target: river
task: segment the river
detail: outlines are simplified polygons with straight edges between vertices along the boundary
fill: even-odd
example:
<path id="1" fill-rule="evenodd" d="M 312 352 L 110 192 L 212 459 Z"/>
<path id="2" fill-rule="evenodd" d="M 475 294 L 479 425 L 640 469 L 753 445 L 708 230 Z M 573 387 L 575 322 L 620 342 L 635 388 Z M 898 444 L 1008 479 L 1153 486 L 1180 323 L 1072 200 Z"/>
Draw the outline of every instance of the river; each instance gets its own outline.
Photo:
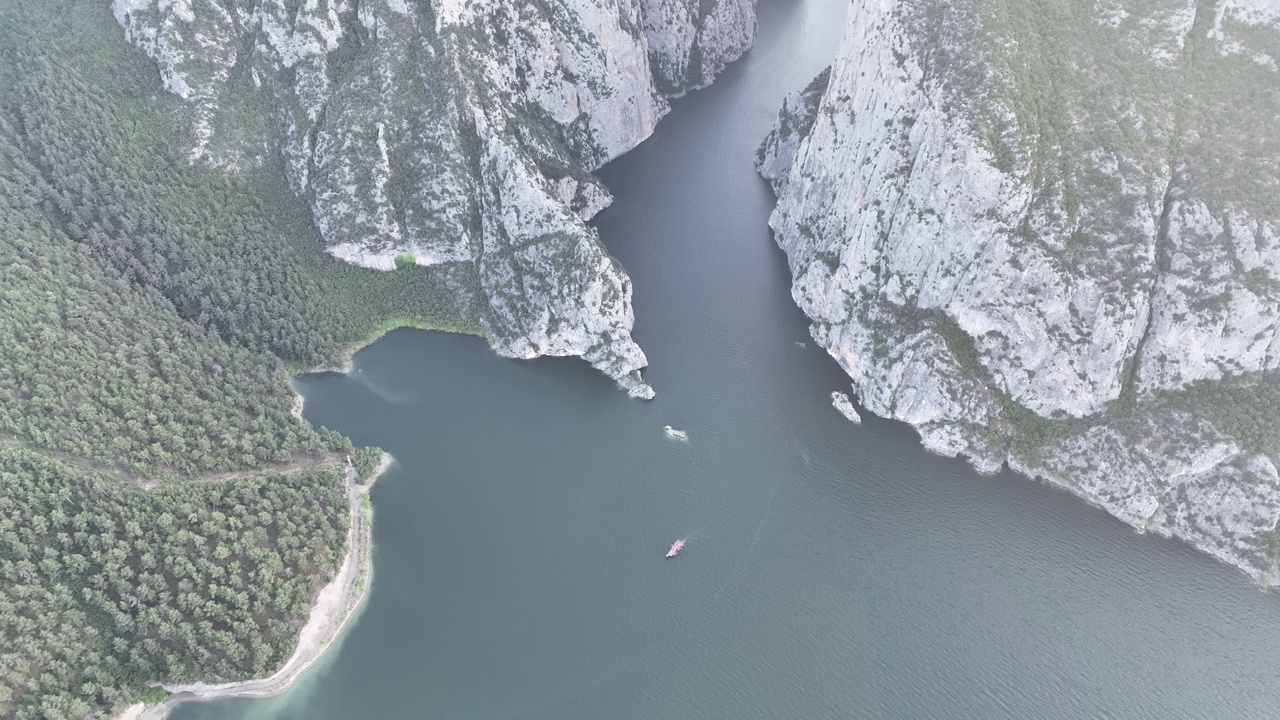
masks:
<path id="1" fill-rule="evenodd" d="M 960 461 L 928 455 L 907 426 L 873 418 L 855 427 L 830 407 L 829 393 L 849 386 L 837 365 L 809 342 L 806 320 L 791 302 L 785 261 L 765 224 L 774 199 L 750 162 L 785 93 L 800 88 L 834 56 L 845 0 L 761 0 L 759 44 L 710 88 L 679 101 L 651 139 L 601 172 L 618 199 L 595 221 L 604 240 L 635 280 L 636 338 L 649 355 L 654 402 L 633 401 L 578 359 L 514 361 L 497 358 L 479 338 L 401 330 L 359 353 L 353 374 L 301 377 L 307 419 L 392 451 L 399 463 L 375 486 L 375 581 L 364 609 L 339 644 L 301 683 L 279 698 L 185 705 L 173 714 L 179 720 L 530 720 L 816 718 L 1058 719 L 1095 718 L 1272 718 L 1280 704 L 1280 597 L 1185 545 L 1137 533 L 1070 496 L 1010 474 L 982 478 Z M 680 536 L 689 541 L 682 556 L 663 560 L 667 545 Z M 663 437 L 665 423 L 689 431 L 687 444 Z"/>

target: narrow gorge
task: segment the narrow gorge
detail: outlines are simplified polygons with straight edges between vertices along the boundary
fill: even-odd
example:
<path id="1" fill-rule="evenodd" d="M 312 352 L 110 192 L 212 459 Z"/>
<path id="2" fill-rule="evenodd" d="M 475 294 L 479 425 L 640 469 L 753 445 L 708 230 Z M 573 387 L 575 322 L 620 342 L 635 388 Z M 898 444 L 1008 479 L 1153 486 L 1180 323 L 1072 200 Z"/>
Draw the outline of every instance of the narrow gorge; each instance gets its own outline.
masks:
<path id="1" fill-rule="evenodd" d="M 18 720 L 519 718 L 533 720 L 850 716 L 958 720 L 1272 716 L 1280 698 L 1280 593 L 1256 591 L 1280 583 L 1280 11 L 1277 0 L 229 0 L 20 0 L 0 3 L 0 717 Z"/>

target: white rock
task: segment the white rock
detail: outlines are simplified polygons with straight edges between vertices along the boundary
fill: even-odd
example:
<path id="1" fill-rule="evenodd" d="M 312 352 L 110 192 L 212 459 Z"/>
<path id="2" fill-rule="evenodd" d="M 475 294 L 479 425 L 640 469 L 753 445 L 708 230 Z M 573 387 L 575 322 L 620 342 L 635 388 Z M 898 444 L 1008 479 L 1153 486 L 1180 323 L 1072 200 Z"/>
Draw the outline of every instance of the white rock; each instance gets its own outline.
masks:
<path id="1" fill-rule="evenodd" d="M 631 281 L 584 223 L 612 200 L 590 171 L 643 142 L 669 108 L 668 99 L 707 82 L 755 40 L 754 0 L 562 1 L 550 15 L 517 0 L 431 0 L 431 12 L 421 13 L 401 0 L 335 1 L 304 0 L 300 6 L 239 0 L 213 4 L 175 0 L 113 0 L 113 11 L 130 40 L 158 62 L 166 88 L 193 105 L 194 160 L 232 169 L 259 163 L 271 142 L 278 142 L 290 188 L 307 201 L 330 254 L 377 271 L 396 269 L 395 257 L 409 253 L 418 265 L 467 266 L 469 271 L 450 272 L 462 306 L 474 308 L 495 350 L 513 357 L 579 354 L 613 378 L 634 397 L 654 396 L 638 373 L 648 362 L 632 336 Z M 273 97 L 280 138 L 246 138 L 242 126 L 224 126 L 219 103 L 229 90 L 231 70 L 238 62 L 250 64 L 254 79 Z M 355 17 L 367 36 L 344 37 L 343 17 Z M 478 275 L 479 291 L 460 280 Z M 687 72 L 690 57 L 697 57 L 697 72 Z"/>
<path id="2" fill-rule="evenodd" d="M 862 419 L 856 410 L 850 398 L 846 393 L 838 391 L 833 391 L 831 395 L 832 405 L 847 419 L 856 424 L 862 424 Z"/>
<path id="3" fill-rule="evenodd" d="M 1280 480 L 1273 471 L 1280 452 L 1254 430 L 1247 441 L 1209 419 L 1226 418 L 1240 428 L 1275 413 L 1248 390 L 1280 384 L 1280 133 L 1266 131 L 1280 114 L 1280 84 L 1268 63 L 1236 60 L 1280 48 L 1280 7 L 1266 0 L 1223 0 L 1212 24 L 1196 24 L 1195 1 L 1098 0 L 1080 13 L 1055 14 L 1053 35 L 1019 38 L 994 0 L 853 0 L 841 49 L 827 76 L 788 99 L 756 162 L 780 198 L 770 223 L 790 262 L 795 300 L 813 321 L 812 335 L 846 370 L 865 409 L 915 425 L 930 451 L 965 456 L 984 473 L 1004 466 L 1061 485 L 1142 529 L 1182 538 L 1270 583 L 1280 580 L 1274 538 L 1280 515 Z M 1234 382 L 1234 396 L 1219 398 L 1213 388 Z"/>

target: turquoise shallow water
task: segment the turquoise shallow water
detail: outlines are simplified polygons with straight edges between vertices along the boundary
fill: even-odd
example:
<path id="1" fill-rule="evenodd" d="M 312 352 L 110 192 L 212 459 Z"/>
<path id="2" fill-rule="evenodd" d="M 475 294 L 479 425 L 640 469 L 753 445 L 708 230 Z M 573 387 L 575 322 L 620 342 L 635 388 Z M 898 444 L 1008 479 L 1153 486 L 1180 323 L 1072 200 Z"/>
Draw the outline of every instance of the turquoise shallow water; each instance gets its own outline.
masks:
<path id="1" fill-rule="evenodd" d="M 774 199 L 750 167 L 752 155 L 786 92 L 802 87 L 834 54 L 845 5 L 841 0 L 762 0 L 760 44 L 714 86 L 680 101 L 652 139 L 601 172 L 618 200 L 596 220 L 602 237 L 635 279 L 636 337 L 649 355 L 656 401 L 634 402 L 579 360 L 519 362 L 497 358 L 476 338 L 399 330 L 358 355 L 355 374 L 302 377 L 308 419 L 393 451 L 399 462 L 374 488 L 376 577 L 366 607 L 334 652 L 298 686 L 280 698 L 187 705 L 174 714 L 180 720 L 387 720 L 861 718 L 1272 718 L 1280 702 L 1280 596 L 1261 592 L 1242 575 L 1178 543 L 1142 536 L 1071 497 L 1010 474 L 981 478 L 961 462 L 925 454 L 909 427 L 872 418 L 856 428 L 830 408 L 829 392 L 848 387 L 836 364 L 808 343 L 806 321 L 791 302 L 785 262 L 765 224 Z M 688 537 L 687 551 L 672 561 L 661 557 L 674 538 Z M 690 432 L 688 444 L 664 438 L 665 423 Z"/>

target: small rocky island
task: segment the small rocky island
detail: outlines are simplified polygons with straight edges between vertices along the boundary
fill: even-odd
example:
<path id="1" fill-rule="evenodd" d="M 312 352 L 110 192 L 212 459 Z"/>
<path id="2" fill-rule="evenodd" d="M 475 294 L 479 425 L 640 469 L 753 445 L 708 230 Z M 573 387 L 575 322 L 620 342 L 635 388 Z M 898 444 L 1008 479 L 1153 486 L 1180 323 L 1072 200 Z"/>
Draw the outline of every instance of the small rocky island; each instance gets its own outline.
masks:
<path id="1" fill-rule="evenodd" d="M 831 395 L 832 403 L 833 407 L 842 415 L 847 419 L 856 424 L 862 424 L 862 419 L 854 406 L 852 401 L 846 393 L 838 391 L 833 391 Z"/>

